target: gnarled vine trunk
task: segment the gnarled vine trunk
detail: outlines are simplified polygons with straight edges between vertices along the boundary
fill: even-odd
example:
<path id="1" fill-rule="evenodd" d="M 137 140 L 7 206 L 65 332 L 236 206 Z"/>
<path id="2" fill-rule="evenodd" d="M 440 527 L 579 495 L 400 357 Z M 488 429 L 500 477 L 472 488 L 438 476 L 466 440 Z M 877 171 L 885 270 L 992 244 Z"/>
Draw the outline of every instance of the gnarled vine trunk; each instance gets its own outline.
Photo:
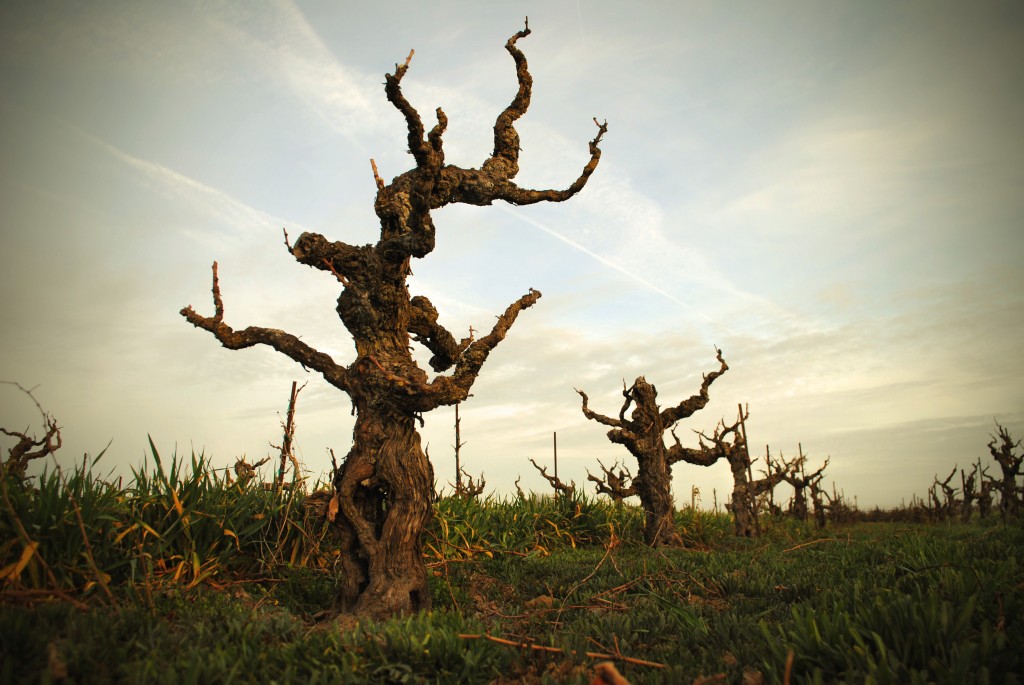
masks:
<path id="1" fill-rule="evenodd" d="M 733 514 L 735 535 L 739 537 L 756 537 L 761 534 L 758 516 L 758 498 L 772 490 L 785 476 L 784 472 L 770 473 L 764 478 L 756 480 L 752 478 L 750 457 L 745 431 L 740 429 L 749 417 L 749 411 L 741 406 L 739 416 L 735 423 L 727 425 L 723 418 L 711 436 L 699 432 L 699 449 L 683 447 L 676 436 L 676 445 L 672 448 L 677 459 L 696 465 L 709 466 L 724 458 L 729 464 L 734 484 L 728 509 Z"/>
<path id="2" fill-rule="evenodd" d="M 682 540 L 676 530 L 674 516 L 675 509 L 671 493 L 671 466 L 684 457 L 681 451 L 666 448 L 662 435 L 680 420 L 691 416 L 709 403 L 709 386 L 728 369 L 720 350 L 715 350 L 721 368 L 704 376 L 699 392 L 675 406 L 662 410 L 657 404 L 657 389 L 642 376 L 636 379 L 632 387 L 622 390 L 625 401 L 616 419 L 589 410 L 589 399 L 585 392 L 577 390 L 582 399 L 582 412 L 589 419 L 611 427 L 606 436 L 611 442 L 624 445 L 637 460 L 637 474 L 628 489 L 621 490 L 621 496 L 638 495 L 645 513 L 645 541 L 649 546 L 682 545 Z M 632 404 L 634 408 L 629 419 L 624 416 Z"/>
<path id="3" fill-rule="evenodd" d="M 819 469 L 809 474 L 805 472 L 806 457 L 800 449 L 800 455 L 796 461 L 790 464 L 780 458 L 783 465 L 782 469 L 783 474 L 782 479 L 794 488 L 793 501 L 790 512 L 794 518 L 805 522 L 808 516 L 807 491 L 817 485 L 823 477 L 823 473 L 829 462 L 828 457 Z"/>
<path id="4" fill-rule="evenodd" d="M 1004 521 L 1021 516 L 1024 511 L 1024 491 L 1017 483 L 1017 479 L 1021 475 L 1024 464 L 1024 453 L 1016 455 L 1015 450 L 1021 446 L 1021 440 L 1014 441 L 1008 430 L 997 423 L 998 436 L 993 436 L 988 445 L 991 455 L 1001 468 L 1003 477 L 1001 481 L 996 481 L 996 485 L 1000 493 L 1000 511 Z"/>
<path id="5" fill-rule="evenodd" d="M 255 327 L 234 331 L 225 321 L 215 262 L 213 282 L 214 316 L 205 318 L 188 306 L 180 312 L 190 323 L 213 333 L 226 348 L 241 349 L 263 343 L 313 370 L 351 397 L 356 417 L 352 447 L 336 475 L 334 505 L 330 509 L 342 536 L 341 610 L 378 618 L 430 608 L 420 537 L 431 514 L 433 475 L 415 426 L 425 412 L 464 401 L 489 354 L 505 336 L 520 312 L 537 302 L 541 294 L 533 289 L 506 308 L 488 335 L 475 340 L 474 335 L 458 340 L 438 322 L 438 313 L 426 296 L 411 297 L 406 285 L 412 258 L 423 258 L 435 248 L 435 231 L 430 211 L 452 203 L 488 205 L 497 199 L 519 205 L 567 200 L 582 189 L 600 161 L 599 143 L 607 128 L 603 123 L 589 146 L 590 157 L 577 179 L 565 190 L 530 190 L 515 185 L 520 146 L 514 123 L 529 107 L 532 83 L 526 59 L 515 43 L 530 34 L 528 27 L 511 37 L 505 47 L 515 61 L 518 86 L 517 95 L 495 121 L 493 153 L 478 169 L 445 164 L 442 137 L 448 122 L 443 110 L 437 108 L 437 124 L 428 132 L 400 88 L 410 59 L 385 76 L 385 96 L 406 118 L 409 149 L 417 166 L 385 184 L 372 164 L 378 190 L 374 206 L 381 226 L 377 244 L 356 246 L 304 232 L 288 250 L 298 262 L 329 273 L 343 286 L 336 311 L 353 338 L 357 358 L 346 367 L 283 330 Z M 413 359 L 409 342 L 421 343 L 434 354 L 429 363 L 436 375 L 432 379 Z"/>

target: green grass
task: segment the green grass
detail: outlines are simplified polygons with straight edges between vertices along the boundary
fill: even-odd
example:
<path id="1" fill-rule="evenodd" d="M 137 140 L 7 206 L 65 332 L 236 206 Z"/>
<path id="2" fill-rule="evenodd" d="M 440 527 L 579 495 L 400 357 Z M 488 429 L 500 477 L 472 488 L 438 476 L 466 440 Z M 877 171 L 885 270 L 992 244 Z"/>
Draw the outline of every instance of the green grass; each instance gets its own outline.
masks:
<path id="1" fill-rule="evenodd" d="M 3 482 L 0 515 L 0 576 L 7 587 L 93 593 L 120 583 L 153 585 L 169 581 L 193 585 L 241 575 L 252 576 L 285 563 L 326 567 L 331 563 L 321 546 L 325 527 L 305 519 L 302 491 L 287 489 L 278 494 L 254 486 L 231 485 L 209 467 L 208 458 L 194 454 L 187 460 L 173 456 L 167 465 L 152 445 L 151 463 L 136 470 L 127 488 L 102 479 L 88 459 L 72 471 L 45 470 L 35 483 Z"/>
<path id="2" fill-rule="evenodd" d="M 74 471 L 45 474 L 30 487 L 6 481 L 0 508 L 0 683 L 76 682 L 590 683 L 596 653 L 616 656 L 619 669 L 632 683 L 685 683 L 722 673 L 722 682 L 742 683 L 744 672 L 758 671 L 767 683 L 784 683 L 787 659 L 792 655 L 791 683 L 1013 683 L 1022 680 L 1024 527 L 977 521 L 967 525 L 859 524 L 818 531 L 785 520 L 765 520 L 766 535 L 755 540 L 733 538 L 728 516 L 689 510 L 678 513 L 677 524 L 689 548 L 653 551 L 634 542 L 642 537 L 642 511 L 594 499 L 440 500 L 424 542 L 435 611 L 379 623 L 324 625 L 317 622 L 331 609 L 336 589 L 330 533 L 306 516 L 301 491 L 270 492 L 228 484 L 211 472 L 204 457 L 161 459 L 154 446 L 150 465 L 139 470 L 128 487 L 105 482 L 87 462 Z"/>

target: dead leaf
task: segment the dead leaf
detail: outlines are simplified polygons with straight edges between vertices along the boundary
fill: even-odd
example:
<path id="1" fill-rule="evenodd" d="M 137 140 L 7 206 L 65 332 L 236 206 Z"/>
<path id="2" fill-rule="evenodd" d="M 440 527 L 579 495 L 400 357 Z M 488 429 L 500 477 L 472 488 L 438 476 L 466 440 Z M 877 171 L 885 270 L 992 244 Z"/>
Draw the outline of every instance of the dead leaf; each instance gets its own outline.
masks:
<path id="1" fill-rule="evenodd" d="M 548 596 L 539 596 L 524 603 L 524 608 L 529 609 L 548 609 L 553 608 L 556 602 L 555 598 Z"/>
<path id="2" fill-rule="evenodd" d="M 765 680 L 763 674 L 759 671 L 747 668 L 749 669 L 744 669 L 742 679 L 742 685 L 764 685 Z"/>
<path id="3" fill-rule="evenodd" d="M 604 662 L 597 664 L 594 668 L 595 676 L 590 685 L 630 685 L 629 681 L 620 674 L 615 666 L 612 662 Z"/>
<path id="4" fill-rule="evenodd" d="M 48 653 L 48 667 L 51 677 L 56 681 L 65 680 L 68 676 L 68 669 L 66 664 L 59 655 L 56 642 L 50 642 L 47 647 Z"/>

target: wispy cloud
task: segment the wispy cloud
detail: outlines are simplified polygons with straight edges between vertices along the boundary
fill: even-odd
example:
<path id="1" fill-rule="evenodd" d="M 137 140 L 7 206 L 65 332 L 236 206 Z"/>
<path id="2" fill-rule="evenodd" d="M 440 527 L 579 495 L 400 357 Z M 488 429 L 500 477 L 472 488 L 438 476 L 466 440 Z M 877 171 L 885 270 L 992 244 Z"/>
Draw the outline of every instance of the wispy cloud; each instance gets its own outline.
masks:
<path id="1" fill-rule="evenodd" d="M 368 74 L 339 63 L 298 7 L 288 0 L 273 2 L 269 13 L 264 6 L 258 11 L 247 3 L 231 3 L 218 15 L 210 15 L 210 20 L 231 43 L 245 54 L 258 69 L 286 87 L 330 128 L 361 149 L 365 143 L 364 134 L 377 128 L 377 98 L 380 88 Z"/>
<path id="2" fill-rule="evenodd" d="M 637 274 L 630 271 L 613 261 L 591 250 L 550 227 L 507 205 L 501 205 L 500 208 L 523 222 L 535 227 L 593 259 L 605 266 L 625 276 L 646 288 L 693 312 L 707 321 L 714 323 L 712 319 L 692 306 Z"/>
<path id="3" fill-rule="evenodd" d="M 215 221 L 227 230 L 227 237 L 236 238 L 254 230 L 289 227 L 297 234 L 305 229 L 297 224 L 255 208 L 220 190 L 156 162 L 139 158 L 67 122 L 54 120 L 60 125 L 137 174 L 135 179 L 171 200 L 183 203 Z M 212 238 L 210 234 L 183 229 L 183 233 L 192 239 L 202 242 L 209 242 Z"/>
<path id="4" fill-rule="evenodd" d="M 716 197 L 717 210 L 709 204 L 708 210 L 731 224 L 738 223 L 763 231 L 801 232 L 810 223 L 888 209 L 921 199 L 910 187 L 919 181 L 921 174 L 948 168 L 948 163 L 936 158 L 935 146 L 941 139 L 934 121 L 878 121 L 850 115 L 841 115 L 822 122 L 812 128 L 792 131 L 758 153 L 737 174 L 738 181 L 733 198 Z"/>

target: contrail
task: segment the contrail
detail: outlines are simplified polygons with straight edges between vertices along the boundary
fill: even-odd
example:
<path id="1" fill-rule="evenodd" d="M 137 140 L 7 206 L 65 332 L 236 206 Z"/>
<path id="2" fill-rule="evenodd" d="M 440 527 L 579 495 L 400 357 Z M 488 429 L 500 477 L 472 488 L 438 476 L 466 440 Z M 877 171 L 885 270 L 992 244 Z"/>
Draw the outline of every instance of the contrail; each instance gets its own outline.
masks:
<path id="1" fill-rule="evenodd" d="M 561 234 L 547 226 L 531 218 L 507 205 L 493 205 L 500 208 L 515 217 L 539 229 L 558 240 L 583 253 L 602 264 L 627 277 L 639 283 L 648 289 L 665 297 L 671 301 L 686 308 L 712 324 L 719 325 L 715 321 L 689 304 L 647 280 L 627 270 L 618 264 L 596 253 L 577 242 Z"/>
<path id="2" fill-rule="evenodd" d="M 581 44 L 584 50 L 586 49 L 585 37 L 584 34 L 582 16 L 581 8 L 580 4 L 580 0 L 576 0 L 577 10 L 580 27 Z"/>
<path id="3" fill-rule="evenodd" d="M 286 220 L 253 207 L 225 192 L 156 162 L 137 157 L 94 135 L 68 122 L 56 117 L 49 117 L 54 123 L 82 139 L 114 159 L 138 172 L 136 182 L 148 182 L 157 192 L 175 201 L 182 201 L 227 226 L 238 234 L 261 228 L 289 226 L 298 232 L 308 230 L 300 224 Z"/>
<path id="4" fill-rule="evenodd" d="M 208 212 L 236 230 L 244 230 L 259 226 L 290 225 L 301 230 L 301 226 L 258 210 L 217 189 L 204 184 L 158 163 L 138 158 L 62 120 L 54 120 L 92 143 L 123 163 L 140 171 L 166 195 L 175 198 L 184 198 L 187 202 Z M 602 264 L 696 314 L 713 325 L 719 324 L 699 310 L 651 282 L 506 204 L 494 206 L 531 225 Z"/>

